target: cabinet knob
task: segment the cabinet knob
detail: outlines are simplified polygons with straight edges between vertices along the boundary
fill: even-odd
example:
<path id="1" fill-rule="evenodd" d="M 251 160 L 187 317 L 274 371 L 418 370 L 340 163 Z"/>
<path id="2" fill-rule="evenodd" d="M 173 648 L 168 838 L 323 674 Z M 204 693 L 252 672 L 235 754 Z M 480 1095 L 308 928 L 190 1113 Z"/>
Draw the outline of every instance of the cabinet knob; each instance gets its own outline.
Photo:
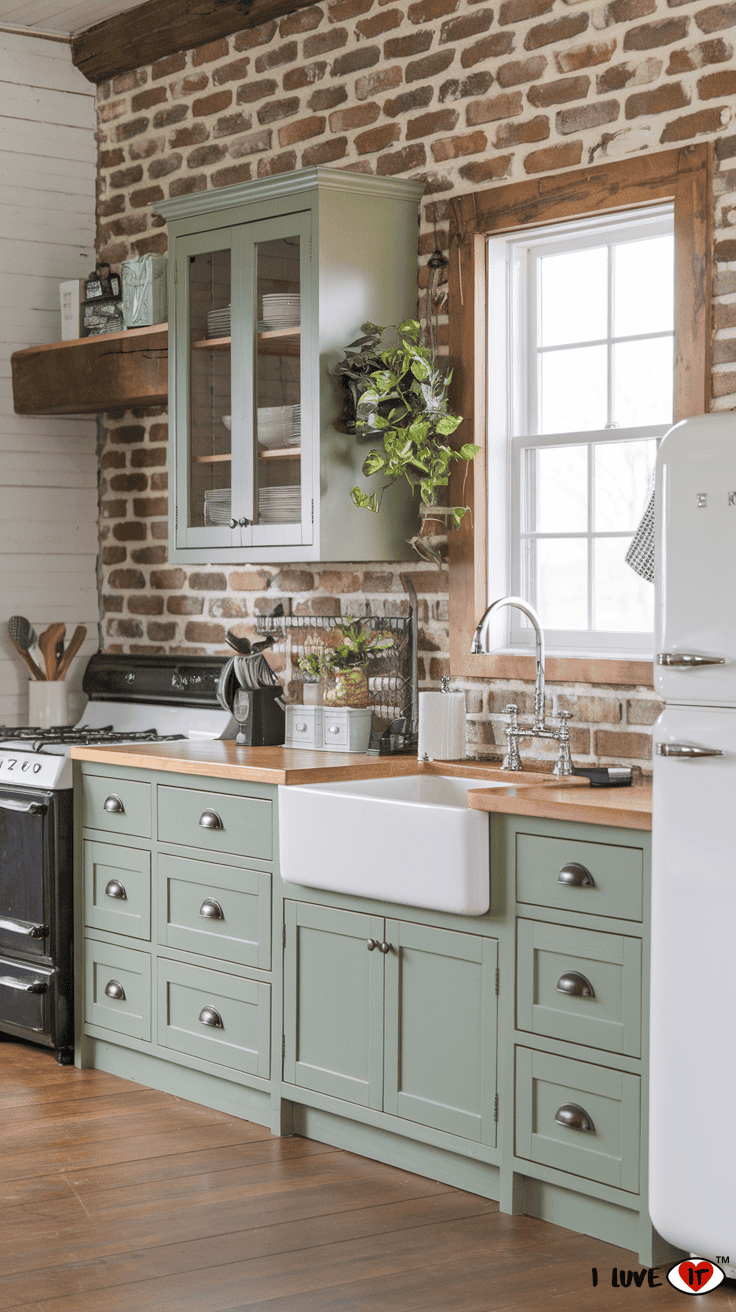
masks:
<path id="1" fill-rule="evenodd" d="M 253 522 L 246 517 L 242 517 L 239 521 L 239 526 L 244 528 L 249 526 Z"/>
<path id="2" fill-rule="evenodd" d="M 205 829 L 214 830 L 220 830 L 225 828 L 219 815 L 213 810 L 208 809 L 203 812 L 199 820 L 199 826 Z"/>
<path id="3" fill-rule="evenodd" d="M 126 1000 L 126 995 L 123 986 L 116 980 L 112 979 L 107 984 L 104 991 L 106 996 L 114 1000 Z"/>
<path id="4" fill-rule="evenodd" d="M 201 1011 L 199 1015 L 199 1022 L 206 1026 L 217 1028 L 225 1028 L 221 1016 L 215 1008 L 210 1006 L 205 1006 Z"/>
<path id="5" fill-rule="evenodd" d="M 372 938 L 368 938 L 367 943 L 367 949 L 370 953 L 378 946 L 379 946 L 378 941 Z"/>
<path id="6" fill-rule="evenodd" d="M 580 863 L 575 862 L 571 862 L 566 864 L 561 868 L 557 877 L 558 883 L 574 887 L 587 888 L 592 888 L 596 886 L 593 877 L 588 869 Z"/>
<path id="7" fill-rule="evenodd" d="M 340 734 L 340 726 L 336 725 L 330 725 L 328 728 L 328 732 L 333 735 Z"/>
<path id="8" fill-rule="evenodd" d="M 559 977 L 556 987 L 558 992 L 572 996 L 587 998 L 595 998 L 595 993 L 592 984 L 582 973 L 575 971 L 568 971 Z"/>
<path id="9" fill-rule="evenodd" d="M 295 725 L 295 729 L 300 732 L 304 732 L 307 730 L 308 726 L 306 722 L 297 722 Z"/>
<path id="10" fill-rule="evenodd" d="M 121 900 L 127 900 L 127 894 L 125 889 L 121 882 L 113 879 L 108 882 L 105 889 L 105 894 L 109 897 Z"/>
<path id="11" fill-rule="evenodd" d="M 113 793 L 108 796 L 103 805 L 103 809 L 107 812 L 112 813 L 125 814 L 125 809 L 123 803 L 119 795 Z"/>
<path id="12" fill-rule="evenodd" d="M 231 518 L 229 522 L 229 527 L 232 529 L 238 527 L 238 523 L 237 519 L 233 518 Z"/>
<path id="13" fill-rule="evenodd" d="M 199 912 L 200 917 L 216 920 L 224 920 L 224 914 L 221 906 L 218 901 L 213 898 L 206 898 L 201 905 Z"/>
<path id="14" fill-rule="evenodd" d="M 384 955 L 388 954 L 391 949 L 391 945 L 387 942 L 384 941 L 377 944 L 379 951 Z"/>
<path id="15" fill-rule="evenodd" d="M 590 1116 L 582 1107 L 574 1103 L 567 1103 L 559 1107 L 554 1118 L 555 1122 L 567 1128 L 583 1132 L 595 1133 L 595 1126 Z"/>

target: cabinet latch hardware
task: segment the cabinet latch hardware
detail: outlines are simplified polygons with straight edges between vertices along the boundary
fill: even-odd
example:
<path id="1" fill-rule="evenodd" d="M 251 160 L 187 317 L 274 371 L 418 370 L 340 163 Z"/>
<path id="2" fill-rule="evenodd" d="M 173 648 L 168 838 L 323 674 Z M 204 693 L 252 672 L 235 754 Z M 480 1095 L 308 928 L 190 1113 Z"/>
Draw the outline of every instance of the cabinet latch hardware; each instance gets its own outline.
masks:
<path id="1" fill-rule="evenodd" d="M 498 1123 L 499 1117 L 499 1094 L 496 1092 L 494 1100 L 494 1121 Z"/>

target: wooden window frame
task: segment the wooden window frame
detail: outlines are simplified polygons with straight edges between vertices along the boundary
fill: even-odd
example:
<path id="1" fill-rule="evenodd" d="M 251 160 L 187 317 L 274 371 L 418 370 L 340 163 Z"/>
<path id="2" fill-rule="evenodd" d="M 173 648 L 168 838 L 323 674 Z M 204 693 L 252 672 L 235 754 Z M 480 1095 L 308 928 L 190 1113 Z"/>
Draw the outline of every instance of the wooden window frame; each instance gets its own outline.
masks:
<path id="1" fill-rule="evenodd" d="M 633 209 L 663 201 L 673 202 L 676 246 L 674 421 L 709 410 L 710 396 L 712 145 L 708 142 L 458 196 L 451 200 L 449 284 L 450 310 L 450 355 L 454 365 L 453 402 L 464 421 L 457 434 L 459 444 L 473 440 L 481 449 L 472 466 L 455 472 L 451 489 L 452 502 L 472 507 L 458 531 L 450 535 L 449 596 L 451 673 L 454 677 L 534 679 L 534 657 L 518 654 L 471 655 L 472 634 L 489 601 L 487 594 L 487 479 L 485 419 L 486 397 L 486 248 L 488 236 L 601 213 Z M 652 687 L 652 661 L 588 657 L 550 656 L 547 661 L 547 678 L 553 681 Z"/>

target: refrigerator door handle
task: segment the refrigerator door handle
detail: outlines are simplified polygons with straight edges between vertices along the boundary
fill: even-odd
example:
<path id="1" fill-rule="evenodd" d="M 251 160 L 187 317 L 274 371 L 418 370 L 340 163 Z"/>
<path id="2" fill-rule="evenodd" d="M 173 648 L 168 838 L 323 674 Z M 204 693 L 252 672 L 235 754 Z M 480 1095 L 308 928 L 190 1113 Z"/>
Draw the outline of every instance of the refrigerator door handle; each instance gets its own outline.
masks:
<path id="1" fill-rule="evenodd" d="M 725 658 L 684 653 L 658 653 L 656 663 L 660 666 L 671 667 L 694 668 L 701 666 L 725 664 Z"/>
<path id="2" fill-rule="evenodd" d="M 656 744 L 655 751 L 658 756 L 686 759 L 709 757 L 719 757 L 724 755 L 723 750 L 693 746 L 684 744 L 660 742 Z"/>

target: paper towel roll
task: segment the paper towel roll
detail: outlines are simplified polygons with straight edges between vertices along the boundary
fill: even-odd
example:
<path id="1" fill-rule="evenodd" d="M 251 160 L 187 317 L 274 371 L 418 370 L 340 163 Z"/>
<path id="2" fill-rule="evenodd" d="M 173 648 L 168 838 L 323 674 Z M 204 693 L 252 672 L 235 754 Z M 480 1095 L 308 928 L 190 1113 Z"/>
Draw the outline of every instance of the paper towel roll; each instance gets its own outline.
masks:
<path id="1" fill-rule="evenodd" d="M 418 753 L 420 761 L 425 755 L 430 759 L 457 760 L 464 758 L 465 732 L 465 694 L 461 692 L 432 692 L 419 692 Z"/>

